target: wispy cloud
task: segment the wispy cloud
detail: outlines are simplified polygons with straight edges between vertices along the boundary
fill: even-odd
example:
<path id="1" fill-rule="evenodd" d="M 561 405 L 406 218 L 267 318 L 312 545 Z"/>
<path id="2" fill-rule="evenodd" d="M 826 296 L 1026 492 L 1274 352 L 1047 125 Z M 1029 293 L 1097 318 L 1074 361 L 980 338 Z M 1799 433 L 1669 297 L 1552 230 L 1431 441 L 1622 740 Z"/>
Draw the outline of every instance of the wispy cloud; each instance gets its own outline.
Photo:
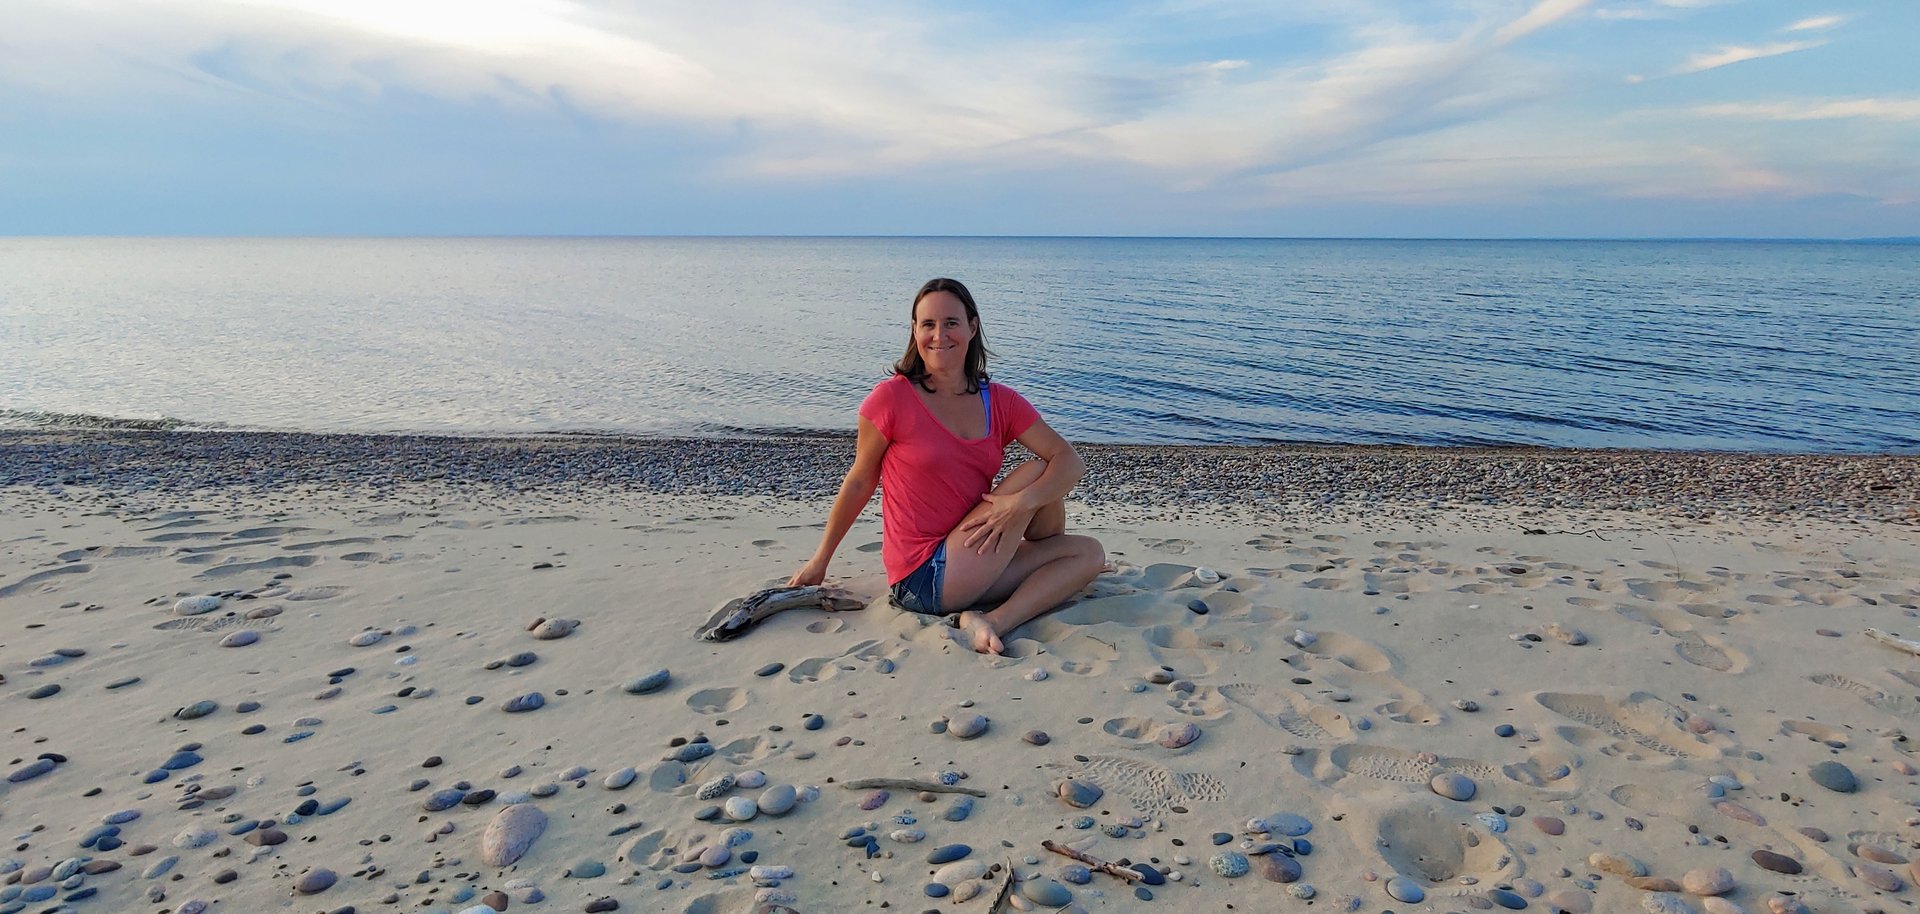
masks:
<path id="1" fill-rule="evenodd" d="M 1737 45 L 1724 46 L 1714 51 L 1697 53 L 1691 56 L 1686 63 L 1675 71 L 1676 75 L 1702 72 L 1744 62 L 1789 54 L 1816 48 L 1826 44 L 1826 40 L 1803 40 L 1790 42 L 1781 42 L 1755 46 Z"/>
<path id="2" fill-rule="evenodd" d="M 1886 121 L 1900 123 L 1920 123 L 1920 98 L 1857 98 L 1848 99 L 1734 103 L 1699 106 L 1691 109 L 1701 116 L 1774 121 L 1808 121 L 1856 119 Z"/>
<path id="3" fill-rule="evenodd" d="M 1783 32 L 1822 31 L 1836 27 L 1845 21 L 1845 17 L 1838 15 L 1825 15 L 1806 18 L 1793 23 L 1782 29 Z"/>

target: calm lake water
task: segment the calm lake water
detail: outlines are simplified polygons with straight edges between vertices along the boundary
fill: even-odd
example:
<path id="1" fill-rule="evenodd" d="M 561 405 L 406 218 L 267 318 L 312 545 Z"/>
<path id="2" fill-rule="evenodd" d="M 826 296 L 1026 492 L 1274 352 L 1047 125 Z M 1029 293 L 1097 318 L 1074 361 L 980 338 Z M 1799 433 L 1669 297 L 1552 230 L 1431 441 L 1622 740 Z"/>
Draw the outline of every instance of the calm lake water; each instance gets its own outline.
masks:
<path id="1" fill-rule="evenodd" d="M 0 426 L 163 419 L 197 427 L 356 432 L 726 434 L 852 428 L 857 403 L 905 348 L 908 298 L 925 278 L 946 274 L 966 281 L 980 300 L 995 378 L 1019 389 L 1070 439 L 1149 443 L 1347 442 L 1857 452 L 1920 451 L 1920 245 L 1767 242 L 1405 241 L 1004 238 L 133 239 L 0 238 Z"/>

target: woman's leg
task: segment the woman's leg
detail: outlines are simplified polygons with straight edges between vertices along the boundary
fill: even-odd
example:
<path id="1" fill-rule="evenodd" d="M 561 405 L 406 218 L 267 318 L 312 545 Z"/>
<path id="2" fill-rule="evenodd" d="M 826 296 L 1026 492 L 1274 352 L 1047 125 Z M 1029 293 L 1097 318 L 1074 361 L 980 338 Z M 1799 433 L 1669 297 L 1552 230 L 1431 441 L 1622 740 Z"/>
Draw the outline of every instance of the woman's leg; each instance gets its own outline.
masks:
<path id="1" fill-rule="evenodd" d="M 947 563 L 940 600 L 944 610 L 962 609 L 983 601 L 1005 601 L 991 613 L 962 612 L 961 623 L 971 634 L 975 650 L 998 653 L 1001 649 L 1000 635 L 1059 604 L 1088 583 L 1104 566 L 1104 549 L 1090 537 L 1061 535 L 1065 525 L 1064 502 L 1054 502 L 1017 519 L 996 550 L 984 554 L 965 544 L 964 522 L 947 539 Z M 1045 462 L 1032 459 L 1013 470 L 994 491 L 998 494 L 1013 494 L 1032 484 L 1044 472 Z"/>
<path id="2" fill-rule="evenodd" d="M 975 651 L 997 653 L 1003 650 L 1001 638 L 1026 622 L 1056 608 L 1091 582 L 1105 567 L 1104 547 L 1097 539 L 1081 535 L 1060 535 L 1037 541 L 1023 541 L 1005 570 L 975 603 L 1001 603 L 989 612 L 962 611 L 960 625 L 970 634 Z"/>

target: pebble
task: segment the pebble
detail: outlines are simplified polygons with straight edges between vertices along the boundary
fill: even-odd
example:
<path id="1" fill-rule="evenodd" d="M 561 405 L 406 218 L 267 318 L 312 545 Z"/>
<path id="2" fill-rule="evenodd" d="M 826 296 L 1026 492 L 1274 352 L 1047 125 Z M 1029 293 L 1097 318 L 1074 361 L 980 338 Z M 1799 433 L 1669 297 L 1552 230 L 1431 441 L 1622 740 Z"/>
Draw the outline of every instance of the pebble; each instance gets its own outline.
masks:
<path id="1" fill-rule="evenodd" d="M 1044 731 L 1036 729 L 1027 732 L 1022 738 L 1025 742 L 1035 746 L 1044 746 L 1051 742 L 1051 737 Z"/>
<path id="2" fill-rule="evenodd" d="M 547 824 L 547 817 L 539 808 L 530 804 L 517 804 L 501 808 L 487 825 L 481 837 L 481 855 L 483 863 L 492 867 L 505 867 L 520 859 L 544 831 Z"/>
<path id="3" fill-rule="evenodd" d="M 951 735 L 963 740 L 972 739 L 986 732 L 989 726 L 989 718 L 980 714 L 964 714 L 949 720 L 947 732 Z"/>
<path id="4" fill-rule="evenodd" d="M 1880 891 L 1888 893 L 1897 893 L 1905 889 L 1905 883 L 1897 874 L 1887 867 L 1863 863 L 1854 865 L 1855 874 L 1863 881 Z"/>
<path id="5" fill-rule="evenodd" d="M 969 845 L 956 843 L 936 847 L 927 855 L 927 863 L 935 865 L 939 865 L 959 860 L 970 855 L 972 850 Z"/>
<path id="6" fill-rule="evenodd" d="M 510 713 L 528 712 L 543 707 L 545 703 L 545 697 L 539 692 L 531 692 L 508 699 L 500 705 L 500 710 Z"/>
<path id="7" fill-rule="evenodd" d="M 219 704 L 212 700 L 201 700 L 176 710 L 172 716 L 177 719 L 184 720 L 191 720 L 207 716 L 217 710 Z"/>
<path id="8" fill-rule="evenodd" d="M 1494 729 L 1495 735 L 1504 738 L 1513 737 L 1517 731 L 1511 724 L 1498 724 Z"/>
<path id="9" fill-rule="evenodd" d="M 1217 875 L 1227 878 L 1236 878 L 1244 875 L 1250 871 L 1251 865 L 1249 860 L 1245 855 L 1235 851 L 1225 851 L 1214 854 L 1209 860 L 1209 868 Z"/>
<path id="10" fill-rule="evenodd" d="M 209 595 L 187 597 L 179 600 L 173 605 L 172 610 L 176 615 L 188 616 L 204 614 L 218 609 L 224 603 L 221 597 Z"/>
<path id="11" fill-rule="evenodd" d="M 1684 896 L 1670 892 L 1654 892 L 1641 896 L 1641 907 L 1648 914 L 1698 914 Z"/>
<path id="12" fill-rule="evenodd" d="M 1179 749 L 1190 745 L 1200 737 L 1201 729 L 1195 724 L 1191 722 L 1183 722 L 1171 725 L 1162 729 L 1156 741 L 1162 747 L 1168 749 Z"/>
<path id="13" fill-rule="evenodd" d="M 1090 782 L 1069 778 L 1063 780 L 1056 785 L 1056 795 L 1068 805 L 1077 808 L 1089 808 L 1099 801 L 1105 791 Z"/>
<path id="14" fill-rule="evenodd" d="M 303 895 L 317 894 L 330 888 L 337 880 L 336 874 L 331 870 L 324 868 L 315 868 L 302 873 L 297 879 L 294 886 L 295 891 Z"/>
<path id="15" fill-rule="evenodd" d="M 646 694 L 659 690 L 668 684 L 671 677 L 668 669 L 663 668 L 632 679 L 623 684 L 623 690 L 632 694 Z"/>
<path id="16" fill-rule="evenodd" d="M 1285 884 L 1297 882 L 1304 873 L 1301 864 L 1288 854 L 1270 853 L 1257 856 L 1254 865 L 1263 879 L 1270 882 Z"/>
<path id="17" fill-rule="evenodd" d="M 793 809 L 797 801 L 797 792 L 792 785 L 780 784 L 768 788 L 760 794 L 757 803 L 759 810 L 773 816 L 781 816 Z"/>
<path id="18" fill-rule="evenodd" d="M 637 772 L 633 767 L 629 766 L 618 769 L 607 776 L 603 781 L 603 787 L 612 790 L 621 790 L 632 784 L 637 777 Z"/>
<path id="19" fill-rule="evenodd" d="M 588 914 L 601 914 L 617 910 L 620 902 L 610 897 L 601 897 L 588 902 L 583 909 Z"/>
<path id="20" fill-rule="evenodd" d="M 1306 835 L 1312 831 L 1313 825 L 1311 821 L 1300 815 L 1291 813 L 1280 813 L 1273 815 L 1249 820 L 1246 827 L 1249 832 L 1294 837 Z"/>
<path id="21" fill-rule="evenodd" d="M 1858 781 L 1853 772 L 1840 762 L 1829 760 L 1813 765 L 1808 772 L 1809 777 L 1816 783 L 1829 790 L 1841 793 L 1852 793 L 1858 789 Z"/>
<path id="22" fill-rule="evenodd" d="M 1071 884 L 1084 885 L 1091 881 L 1091 869 L 1079 864 L 1067 864 L 1060 867 L 1056 872 L 1060 880 Z"/>
<path id="23" fill-rule="evenodd" d="M 222 647 L 241 647 L 256 643 L 260 637 L 257 631 L 243 629 L 229 634 L 219 640 L 218 645 Z"/>
<path id="24" fill-rule="evenodd" d="M 1433 776 L 1429 784 L 1431 790 L 1436 794 L 1454 800 L 1463 802 L 1471 800 L 1477 792 L 1477 787 L 1472 779 L 1458 772 L 1444 771 Z"/>
<path id="25" fill-rule="evenodd" d="M 781 662 L 772 662 L 759 667 L 754 672 L 755 676 L 764 678 L 773 676 L 785 669 L 785 664 Z"/>
<path id="26" fill-rule="evenodd" d="M 349 645 L 357 647 L 366 647 L 375 645 L 384 639 L 386 633 L 376 629 L 368 629 L 355 634 L 348 639 Z"/>
<path id="27" fill-rule="evenodd" d="M 1060 908 L 1072 903 L 1073 897 L 1071 890 L 1050 879 L 1040 878 L 1021 881 L 1019 890 L 1024 897 L 1038 905 L 1049 908 Z"/>
<path id="28" fill-rule="evenodd" d="M 1563 834 L 1565 829 L 1565 822 L 1557 817 L 1543 816 L 1532 818 L 1532 824 L 1540 831 L 1551 836 L 1559 836 Z"/>
<path id="29" fill-rule="evenodd" d="M 823 716 L 816 713 L 806 715 L 803 719 L 803 728 L 809 731 L 816 731 L 822 729 L 825 725 L 825 721 Z"/>
<path id="30" fill-rule="evenodd" d="M 579 620 L 567 619 L 547 619 L 537 623 L 530 629 L 534 637 L 539 640 L 554 640 L 568 636 L 581 625 Z"/>
<path id="31" fill-rule="evenodd" d="M 7 781 L 11 783 L 22 783 L 43 775 L 54 770 L 58 764 L 50 759 L 41 758 L 18 768 L 8 774 Z"/>
<path id="32" fill-rule="evenodd" d="M 1595 852 L 1588 857 L 1588 866 L 1599 872 L 1624 877 L 1637 877 L 1646 876 L 1649 871 L 1645 864 L 1632 856 L 1620 853 Z"/>
<path id="33" fill-rule="evenodd" d="M 701 785 L 696 792 L 696 798 L 702 800 L 709 800 L 716 799 L 730 792 L 735 786 L 735 778 L 730 774 L 723 774 Z"/>
<path id="34" fill-rule="evenodd" d="M 1497 888 L 1489 890 L 1486 894 L 1487 899 L 1500 907 L 1512 910 L 1522 910 L 1527 908 L 1528 904 L 1525 898 L 1510 890 Z"/>
<path id="35" fill-rule="evenodd" d="M 749 821 L 759 812 L 755 799 L 742 796 L 733 796 L 726 799 L 722 805 L 723 812 L 731 821 Z"/>
<path id="36" fill-rule="evenodd" d="M 976 803 L 971 796 L 959 796 L 942 812 L 942 818 L 947 821 L 954 822 L 965 821 L 970 815 Z"/>
<path id="37" fill-rule="evenodd" d="M 1426 896 L 1425 890 L 1412 880 L 1402 876 L 1395 876 L 1387 881 L 1385 888 L 1388 895 L 1400 902 L 1410 904 L 1417 904 L 1423 901 Z"/>
<path id="38" fill-rule="evenodd" d="M 1786 875 L 1799 875 L 1803 870 L 1802 864 L 1792 858 L 1781 854 L 1763 849 L 1753 851 L 1750 856 L 1755 864 L 1769 871 Z"/>
<path id="39" fill-rule="evenodd" d="M 1700 896 L 1715 896 L 1727 894 L 1735 888 L 1734 876 L 1725 868 L 1696 868 L 1688 871 L 1683 875 L 1680 881 L 1682 889 L 1689 894 Z"/>

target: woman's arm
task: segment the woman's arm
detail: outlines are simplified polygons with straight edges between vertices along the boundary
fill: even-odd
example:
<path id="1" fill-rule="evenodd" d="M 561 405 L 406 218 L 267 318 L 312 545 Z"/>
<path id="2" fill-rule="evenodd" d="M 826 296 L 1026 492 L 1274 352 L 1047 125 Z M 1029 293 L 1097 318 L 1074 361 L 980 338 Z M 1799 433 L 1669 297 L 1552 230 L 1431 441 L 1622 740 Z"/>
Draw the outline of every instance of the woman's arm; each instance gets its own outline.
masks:
<path id="1" fill-rule="evenodd" d="M 963 526 L 967 533 L 965 544 L 984 553 L 995 549 L 1016 517 L 1034 512 L 1051 503 L 1062 500 L 1085 475 L 1086 467 L 1084 461 L 1067 441 L 1040 419 L 1036 420 L 1016 439 L 1044 463 L 1046 468 L 1034 483 L 1010 495 L 987 494 L 982 499 L 991 509 L 970 516 Z"/>
<path id="2" fill-rule="evenodd" d="M 863 416 L 859 418 L 855 461 L 844 478 L 828 517 L 821 541 L 813 557 L 789 579 L 788 586 L 816 585 L 824 581 L 826 571 L 841 541 L 870 501 L 879 481 L 881 459 L 890 443 L 870 420 Z"/>

